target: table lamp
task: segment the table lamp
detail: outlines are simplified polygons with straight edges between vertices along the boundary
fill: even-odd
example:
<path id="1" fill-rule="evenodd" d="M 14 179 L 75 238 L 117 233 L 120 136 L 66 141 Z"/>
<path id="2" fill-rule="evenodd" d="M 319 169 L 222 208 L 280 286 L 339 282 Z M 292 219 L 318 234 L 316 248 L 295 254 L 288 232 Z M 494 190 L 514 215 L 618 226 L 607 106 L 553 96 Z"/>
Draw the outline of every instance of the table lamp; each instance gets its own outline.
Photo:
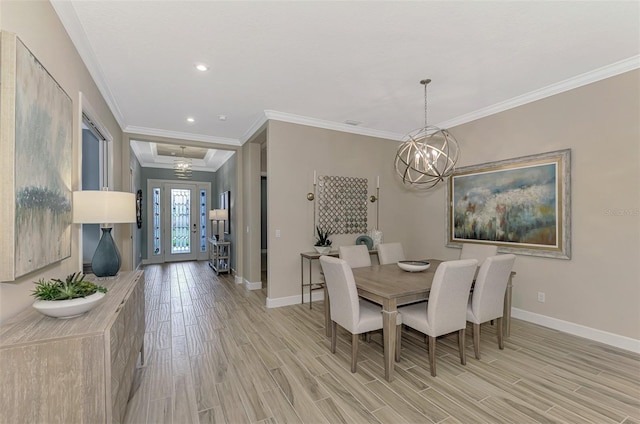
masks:
<path id="1" fill-rule="evenodd" d="M 136 223 L 135 194 L 126 192 L 88 190 L 73 192 L 73 223 L 88 224 L 101 224 L 102 235 L 92 259 L 92 272 L 98 277 L 116 276 L 121 266 L 121 257 L 111 234 L 112 224 L 119 223 Z"/>
<path id="2" fill-rule="evenodd" d="M 226 209 L 213 209 L 215 210 L 210 210 L 209 215 L 209 219 L 213 221 L 216 221 L 216 227 L 218 231 L 217 238 L 218 241 L 224 241 L 224 240 L 220 238 L 220 227 L 219 222 L 223 220 L 223 222 L 228 220 L 228 210 Z M 224 233 L 224 231 L 221 232 Z"/>

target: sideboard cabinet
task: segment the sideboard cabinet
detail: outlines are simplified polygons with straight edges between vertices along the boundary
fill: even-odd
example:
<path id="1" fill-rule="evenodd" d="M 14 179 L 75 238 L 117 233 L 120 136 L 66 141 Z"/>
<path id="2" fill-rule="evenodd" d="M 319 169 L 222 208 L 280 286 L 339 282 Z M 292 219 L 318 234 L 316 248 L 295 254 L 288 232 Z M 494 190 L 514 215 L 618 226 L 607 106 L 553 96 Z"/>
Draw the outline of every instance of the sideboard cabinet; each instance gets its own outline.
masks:
<path id="1" fill-rule="evenodd" d="M 58 319 L 45 316 L 30 307 L 0 326 L 0 378 L 3 388 L 0 395 L 0 422 L 59 423 L 119 423 L 123 421 L 139 354 L 143 349 L 145 318 L 144 276 L 143 271 L 121 273 L 117 278 L 100 280 L 96 283 L 109 288 L 103 302 L 92 310 L 76 318 Z"/>

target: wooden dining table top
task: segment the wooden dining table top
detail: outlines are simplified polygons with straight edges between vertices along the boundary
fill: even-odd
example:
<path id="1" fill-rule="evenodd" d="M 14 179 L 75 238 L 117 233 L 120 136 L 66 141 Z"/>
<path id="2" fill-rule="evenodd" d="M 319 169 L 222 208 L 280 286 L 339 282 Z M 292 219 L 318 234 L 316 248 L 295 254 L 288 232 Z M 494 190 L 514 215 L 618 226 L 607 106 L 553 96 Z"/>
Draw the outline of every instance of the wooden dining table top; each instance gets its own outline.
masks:
<path id="1" fill-rule="evenodd" d="M 376 265 L 360 268 L 355 268 L 352 270 L 356 283 L 356 287 L 367 292 L 385 299 L 389 299 L 424 294 L 429 292 L 435 275 L 436 269 L 443 261 L 434 259 L 427 259 L 431 266 L 427 269 L 419 272 L 409 272 L 402 269 L 396 264 Z"/>

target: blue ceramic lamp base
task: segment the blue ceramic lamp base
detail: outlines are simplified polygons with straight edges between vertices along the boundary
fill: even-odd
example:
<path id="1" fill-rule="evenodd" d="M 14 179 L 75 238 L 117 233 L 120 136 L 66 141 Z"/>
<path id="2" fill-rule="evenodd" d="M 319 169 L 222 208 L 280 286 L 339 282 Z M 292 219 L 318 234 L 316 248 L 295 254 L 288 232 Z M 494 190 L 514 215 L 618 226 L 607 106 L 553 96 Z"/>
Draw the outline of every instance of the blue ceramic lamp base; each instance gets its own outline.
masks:
<path id="1" fill-rule="evenodd" d="M 98 277 L 116 276 L 121 266 L 121 257 L 114 241 L 111 235 L 112 228 L 108 227 L 102 227 L 102 235 L 92 259 L 92 272 Z"/>

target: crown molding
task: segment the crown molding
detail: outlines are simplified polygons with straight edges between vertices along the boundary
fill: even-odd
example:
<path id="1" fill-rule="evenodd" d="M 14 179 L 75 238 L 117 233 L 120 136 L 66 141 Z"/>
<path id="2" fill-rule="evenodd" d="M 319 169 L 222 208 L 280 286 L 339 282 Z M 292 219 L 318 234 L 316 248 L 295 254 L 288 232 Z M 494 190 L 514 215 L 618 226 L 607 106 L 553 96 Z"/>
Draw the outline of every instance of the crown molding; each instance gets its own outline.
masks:
<path id="1" fill-rule="evenodd" d="M 111 91 L 94 52 L 89 43 L 85 32 L 80 22 L 71 1 L 51 0 L 51 4 L 68 34 L 71 41 L 77 50 L 81 60 L 84 64 L 93 80 L 119 125 L 121 129 L 125 128 L 126 124 L 124 117 Z"/>
<path id="2" fill-rule="evenodd" d="M 211 143 L 215 143 L 223 145 L 240 146 L 242 145 L 238 139 L 210 136 L 199 134 L 185 133 L 144 127 L 128 126 L 124 130 L 126 133 L 142 135 L 162 137 L 183 140 L 204 142 Z"/>
<path id="3" fill-rule="evenodd" d="M 151 168 L 174 169 L 172 164 L 141 162 L 140 166 L 144 168 Z M 192 171 L 210 172 L 217 172 L 220 167 L 219 165 L 217 168 L 210 167 L 192 166 Z"/>
<path id="4" fill-rule="evenodd" d="M 437 127 L 444 128 L 451 128 L 460 125 L 495 114 L 514 108 L 592 83 L 630 71 L 640 68 L 640 55 L 631 57 L 580 75 L 565 80 L 525 94 L 455 118 L 444 122 L 438 123 Z"/>
<path id="5" fill-rule="evenodd" d="M 243 134 L 240 139 L 241 144 L 243 145 L 249 140 L 257 134 L 264 127 L 268 120 L 266 113 L 262 113 L 247 130 Z"/>
<path id="6" fill-rule="evenodd" d="M 309 117 L 271 110 L 265 110 L 264 113 L 267 120 L 273 120 L 297 124 L 332 130 L 360 135 L 382 138 L 399 141 L 403 138 L 404 134 L 399 134 L 391 132 L 371 129 L 363 127 L 358 127 L 346 124 L 323 120 Z"/>

